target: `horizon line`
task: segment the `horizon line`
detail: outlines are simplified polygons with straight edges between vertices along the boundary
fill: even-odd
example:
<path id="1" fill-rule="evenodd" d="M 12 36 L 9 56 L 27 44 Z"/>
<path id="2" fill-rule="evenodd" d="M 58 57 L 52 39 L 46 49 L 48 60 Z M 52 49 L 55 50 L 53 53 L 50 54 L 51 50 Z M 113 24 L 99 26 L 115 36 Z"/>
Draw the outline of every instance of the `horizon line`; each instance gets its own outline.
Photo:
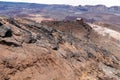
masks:
<path id="1" fill-rule="evenodd" d="M 101 5 L 107 7 L 112 7 L 117 6 L 119 5 L 110 6 L 109 6 L 102 4 L 91 5 L 87 4 L 89 5 L 84 5 L 80 4 L 78 5 L 66 4 L 53 4 L 41 3 L 29 2 L 16 1 L 0 1 L 0 2 L 4 2 L 8 3 L 6 2 L 11 3 L 20 3 L 33 4 L 37 4 L 50 5 L 64 5 L 68 6 L 66 5 L 71 6 L 96 6 Z M 120 7 L 120 6 L 119 6 L 119 7 Z"/>

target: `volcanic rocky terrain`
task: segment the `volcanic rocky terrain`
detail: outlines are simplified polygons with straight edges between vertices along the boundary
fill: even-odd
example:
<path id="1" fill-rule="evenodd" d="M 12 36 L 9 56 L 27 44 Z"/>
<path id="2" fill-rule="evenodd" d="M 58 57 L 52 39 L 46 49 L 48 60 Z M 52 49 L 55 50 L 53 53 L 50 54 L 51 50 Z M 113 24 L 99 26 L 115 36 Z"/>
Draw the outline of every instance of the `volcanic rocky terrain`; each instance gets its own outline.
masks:
<path id="1" fill-rule="evenodd" d="M 0 17 L 0 80 L 120 80 L 120 41 L 119 32 L 111 29 L 111 28 L 104 27 L 93 24 L 89 24 L 82 21 L 53 21 L 47 22 L 37 23 L 28 19 L 18 18 Z M 110 34 L 109 31 L 113 31 L 113 34 Z"/>

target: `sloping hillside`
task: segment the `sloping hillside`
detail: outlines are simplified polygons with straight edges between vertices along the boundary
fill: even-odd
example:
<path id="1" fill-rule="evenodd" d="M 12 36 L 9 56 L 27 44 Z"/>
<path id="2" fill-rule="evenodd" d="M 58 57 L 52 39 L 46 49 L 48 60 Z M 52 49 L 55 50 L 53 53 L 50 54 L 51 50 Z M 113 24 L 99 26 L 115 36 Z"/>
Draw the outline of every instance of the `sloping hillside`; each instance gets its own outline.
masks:
<path id="1" fill-rule="evenodd" d="M 40 24 L 30 20 L 26 19 L 18 18 L 14 18 L 0 17 L 0 80 L 119 80 L 120 78 L 120 46 L 116 46 L 119 45 L 113 40 L 108 38 L 108 37 L 100 35 L 98 32 L 93 29 L 93 27 L 81 21 L 69 21 L 63 22 L 65 21 L 44 22 Z"/>

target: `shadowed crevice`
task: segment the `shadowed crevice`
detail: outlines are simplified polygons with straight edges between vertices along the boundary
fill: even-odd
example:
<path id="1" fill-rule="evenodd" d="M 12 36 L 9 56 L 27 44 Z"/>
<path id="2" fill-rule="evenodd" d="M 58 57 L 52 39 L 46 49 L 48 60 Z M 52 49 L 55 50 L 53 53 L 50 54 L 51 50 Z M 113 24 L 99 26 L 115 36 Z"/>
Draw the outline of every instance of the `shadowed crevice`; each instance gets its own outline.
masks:
<path id="1" fill-rule="evenodd" d="M 0 44 L 10 46 L 18 47 L 21 46 L 13 42 L 8 42 L 4 40 L 2 40 L 1 42 L 0 40 Z"/>

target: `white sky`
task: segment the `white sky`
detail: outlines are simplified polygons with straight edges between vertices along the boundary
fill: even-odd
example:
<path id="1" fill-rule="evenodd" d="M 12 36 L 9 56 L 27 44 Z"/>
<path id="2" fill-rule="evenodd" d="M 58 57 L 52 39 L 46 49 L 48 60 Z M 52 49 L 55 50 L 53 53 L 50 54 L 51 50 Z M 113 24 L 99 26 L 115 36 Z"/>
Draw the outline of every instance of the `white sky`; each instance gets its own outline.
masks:
<path id="1" fill-rule="evenodd" d="M 37 3 L 50 4 L 63 4 L 76 5 L 92 5 L 103 4 L 107 6 L 120 6 L 120 0 L 0 0 L 1 1 L 7 1 L 20 2 L 28 2 Z"/>

